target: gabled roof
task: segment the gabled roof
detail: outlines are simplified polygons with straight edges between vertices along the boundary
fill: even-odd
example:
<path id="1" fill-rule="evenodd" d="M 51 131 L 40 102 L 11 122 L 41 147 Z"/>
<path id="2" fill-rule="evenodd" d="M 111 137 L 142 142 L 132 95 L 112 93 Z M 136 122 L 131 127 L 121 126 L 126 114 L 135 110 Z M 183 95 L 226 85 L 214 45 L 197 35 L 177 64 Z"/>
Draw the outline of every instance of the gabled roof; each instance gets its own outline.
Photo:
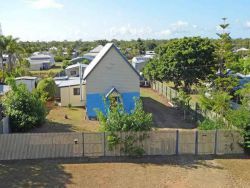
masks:
<path id="1" fill-rule="evenodd" d="M 107 43 L 102 49 L 99 53 L 88 66 L 85 70 L 84 74 L 83 79 L 86 79 L 98 64 L 105 56 L 110 50 L 113 47 L 124 60 L 139 77 L 140 77 L 139 73 L 135 70 L 133 66 L 128 61 L 121 53 L 117 47 L 112 43 Z"/>
<path id="2" fill-rule="evenodd" d="M 113 87 L 105 96 L 106 98 L 110 96 L 111 94 L 120 95 L 120 94 L 117 89 Z"/>

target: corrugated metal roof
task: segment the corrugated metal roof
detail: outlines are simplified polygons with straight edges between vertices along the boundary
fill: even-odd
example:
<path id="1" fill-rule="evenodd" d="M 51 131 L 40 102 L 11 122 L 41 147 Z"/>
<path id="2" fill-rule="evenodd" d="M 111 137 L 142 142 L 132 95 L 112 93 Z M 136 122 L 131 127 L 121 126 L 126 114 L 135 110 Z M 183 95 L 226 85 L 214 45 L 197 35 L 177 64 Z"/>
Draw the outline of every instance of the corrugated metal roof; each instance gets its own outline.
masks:
<path id="1" fill-rule="evenodd" d="M 65 68 L 66 70 L 69 69 L 77 67 L 81 66 L 79 65 L 81 64 L 82 67 L 87 67 L 89 65 L 86 64 L 76 63 L 76 64 L 71 65 Z"/>
<path id="2" fill-rule="evenodd" d="M 86 69 L 85 68 L 83 79 L 86 79 L 87 77 L 92 71 L 96 66 L 108 52 L 113 46 L 119 54 L 132 69 L 136 74 L 140 77 L 139 73 L 135 70 L 133 66 L 128 61 L 121 53 L 117 47 L 112 43 L 107 43 L 102 49 L 99 53 L 95 58 L 96 59 L 93 59 Z"/>
<path id="3" fill-rule="evenodd" d="M 98 45 L 98 46 L 91 50 L 89 51 L 92 53 L 99 53 L 102 49 L 104 46 L 102 45 Z"/>
<path id="4" fill-rule="evenodd" d="M 66 80 L 55 80 L 56 85 L 60 88 L 61 87 L 65 87 L 69 86 L 80 85 L 80 78 L 78 77 L 71 77 Z M 85 81 L 83 81 L 82 83 L 84 86 L 85 82 Z"/>
<path id="5" fill-rule="evenodd" d="M 22 76 L 24 77 L 18 77 L 14 79 L 16 80 L 34 80 L 39 79 L 37 77 L 27 76 Z"/>

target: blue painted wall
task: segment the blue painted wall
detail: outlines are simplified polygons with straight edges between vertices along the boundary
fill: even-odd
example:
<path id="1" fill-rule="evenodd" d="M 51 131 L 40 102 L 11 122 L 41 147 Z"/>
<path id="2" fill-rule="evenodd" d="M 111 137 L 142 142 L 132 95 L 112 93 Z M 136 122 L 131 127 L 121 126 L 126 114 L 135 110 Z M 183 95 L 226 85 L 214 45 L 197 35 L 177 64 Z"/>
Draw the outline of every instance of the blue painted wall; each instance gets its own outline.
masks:
<path id="1" fill-rule="evenodd" d="M 86 97 L 86 102 L 87 114 L 89 118 L 95 118 L 96 116 L 96 111 L 97 109 L 101 111 L 105 114 L 106 114 L 107 110 L 106 108 L 109 106 L 109 103 L 106 99 L 106 104 L 104 104 L 104 94 L 100 94 L 99 93 L 95 94 L 87 94 Z M 122 93 L 121 95 L 124 108 L 127 113 L 131 113 L 132 110 L 134 110 L 135 104 L 135 99 L 137 99 L 140 97 L 140 93 L 138 92 L 130 92 L 126 93 Z"/>

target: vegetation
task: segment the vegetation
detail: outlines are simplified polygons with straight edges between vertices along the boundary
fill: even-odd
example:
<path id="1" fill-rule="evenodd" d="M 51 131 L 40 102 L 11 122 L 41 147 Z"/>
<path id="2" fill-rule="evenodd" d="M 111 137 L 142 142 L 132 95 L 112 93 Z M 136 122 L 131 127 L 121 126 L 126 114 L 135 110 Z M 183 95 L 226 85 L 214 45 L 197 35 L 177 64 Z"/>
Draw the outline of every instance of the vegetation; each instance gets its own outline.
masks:
<path id="1" fill-rule="evenodd" d="M 4 97 L 2 102 L 5 110 L 6 115 L 8 115 L 10 119 L 10 125 L 12 132 L 23 132 L 31 129 L 40 125 L 45 121 L 46 113 L 46 109 L 43 101 L 34 93 L 29 92 L 25 85 L 21 84 L 20 85 L 16 85 L 14 79 L 8 79 L 8 83 L 11 87 L 13 89 L 5 96 Z"/>
<path id="2" fill-rule="evenodd" d="M 226 18 L 222 18 L 223 22 L 224 23 L 220 24 L 220 28 L 222 29 L 222 33 L 217 33 L 218 37 L 219 35 L 219 40 L 216 41 L 216 48 L 215 52 L 217 61 L 219 66 L 219 72 L 220 76 L 223 76 L 226 68 L 231 68 L 231 66 L 238 60 L 233 52 L 233 45 L 231 37 L 229 32 L 225 32 L 229 25 L 230 24 L 226 23 Z"/>
<path id="3" fill-rule="evenodd" d="M 158 48 L 158 57 L 146 65 L 144 69 L 144 74 L 147 78 L 151 80 L 168 81 L 173 81 L 176 88 L 179 86 L 183 87 L 185 91 L 190 91 L 191 85 L 199 83 L 200 80 L 205 80 L 208 74 L 212 74 L 211 67 L 215 66 L 214 55 L 214 46 L 210 40 L 206 38 L 194 37 L 185 37 L 181 39 L 174 39 L 170 41 L 164 45 Z"/>
<path id="4" fill-rule="evenodd" d="M 222 120 L 217 120 L 213 121 L 209 119 L 205 119 L 204 121 L 200 122 L 198 128 L 201 130 L 210 130 L 217 129 L 221 129 L 225 128 L 224 123 Z"/>
<path id="5" fill-rule="evenodd" d="M 100 111 L 98 111 L 97 115 L 99 122 L 100 120 L 101 129 L 109 134 L 108 141 L 109 149 L 112 150 L 114 149 L 116 145 L 121 144 L 121 151 L 128 155 L 132 155 L 141 156 L 144 152 L 141 146 L 135 145 L 138 141 L 142 141 L 147 137 L 146 131 L 150 131 L 152 126 L 152 115 L 147 113 L 143 109 L 142 102 L 137 99 L 136 104 L 134 111 L 130 113 L 130 114 L 126 112 L 121 104 L 114 105 L 107 113 L 106 115 Z M 117 132 L 130 132 L 132 133 L 124 138 L 119 137 Z M 132 132 L 144 132 L 139 137 Z M 109 108 L 107 105 L 107 109 Z"/>
<path id="6" fill-rule="evenodd" d="M 18 41 L 18 38 L 14 38 L 11 36 L 5 36 L 1 35 L 0 38 L 0 61 L 1 67 L 0 82 L 4 82 L 6 77 L 13 76 L 17 76 L 28 75 L 29 73 L 27 69 L 29 65 L 28 61 L 25 59 L 27 56 L 24 49 L 21 47 Z M 7 64 L 3 63 L 3 54 L 7 55 Z"/>
<path id="7" fill-rule="evenodd" d="M 41 99 L 42 98 L 44 100 L 53 100 L 56 92 L 56 86 L 55 82 L 53 78 L 49 77 L 50 78 L 45 78 L 38 83 L 37 88 L 37 92 Z"/>

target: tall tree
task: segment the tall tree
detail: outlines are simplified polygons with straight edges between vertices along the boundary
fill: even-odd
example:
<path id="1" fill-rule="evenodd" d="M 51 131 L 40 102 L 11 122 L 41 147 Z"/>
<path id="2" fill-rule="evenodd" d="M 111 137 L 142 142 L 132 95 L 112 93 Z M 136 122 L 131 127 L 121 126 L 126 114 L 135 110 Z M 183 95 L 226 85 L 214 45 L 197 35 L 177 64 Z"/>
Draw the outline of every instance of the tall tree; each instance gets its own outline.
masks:
<path id="1" fill-rule="evenodd" d="M 230 36 L 230 34 L 227 30 L 230 24 L 229 24 L 226 22 L 227 18 L 222 18 L 223 22 L 223 23 L 218 26 L 222 29 L 222 32 L 216 34 L 220 37 L 219 38 L 216 43 L 216 50 L 215 52 L 216 56 L 219 66 L 219 72 L 220 76 L 223 76 L 226 68 L 230 68 L 230 67 L 235 60 L 236 62 L 236 57 L 233 52 L 233 45 L 232 40 Z"/>
<path id="2" fill-rule="evenodd" d="M 211 68 L 215 65 L 214 56 L 214 46 L 210 40 L 206 38 L 194 37 L 187 37 L 180 39 L 174 39 L 170 41 L 163 46 L 160 47 L 160 50 L 158 50 L 158 56 L 152 61 L 148 63 L 144 69 L 144 74 L 146 77 L 155 79 L 161 81 L 171 81 L 175 83 L 175 87 L 182 86 L 187 91 L 189 90 L 192 84 L 195 84 L 202 80 L 206 79 L 208 75 L 212 73 Z"/>

